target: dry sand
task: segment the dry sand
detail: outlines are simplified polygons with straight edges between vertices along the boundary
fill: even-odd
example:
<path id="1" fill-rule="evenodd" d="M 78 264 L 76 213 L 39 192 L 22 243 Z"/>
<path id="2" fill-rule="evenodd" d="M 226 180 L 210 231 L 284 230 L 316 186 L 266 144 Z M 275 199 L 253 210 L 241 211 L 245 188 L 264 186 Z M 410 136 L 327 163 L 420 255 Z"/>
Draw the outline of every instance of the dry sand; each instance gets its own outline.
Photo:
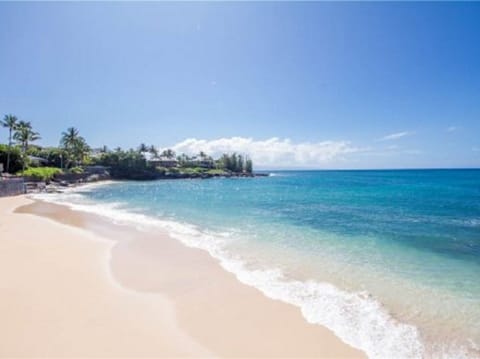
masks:
<path id="1" fill-rule="evenodd" d="M 188 248 L 164 233 L 139 231 L 127 226 L 115 225 L 100 217 L 70 210 L 66 207 L 40 202 L 34 202 L 24 197 L 0 198 L 0 357 L 172 357 L 176 356 L 269 357 L 366 357 L 363 353 L 345 344 L 328 329 L 306 323 L 298 308 L 266 297 L 256 289 L 242 284 L 204 251 Z"/>

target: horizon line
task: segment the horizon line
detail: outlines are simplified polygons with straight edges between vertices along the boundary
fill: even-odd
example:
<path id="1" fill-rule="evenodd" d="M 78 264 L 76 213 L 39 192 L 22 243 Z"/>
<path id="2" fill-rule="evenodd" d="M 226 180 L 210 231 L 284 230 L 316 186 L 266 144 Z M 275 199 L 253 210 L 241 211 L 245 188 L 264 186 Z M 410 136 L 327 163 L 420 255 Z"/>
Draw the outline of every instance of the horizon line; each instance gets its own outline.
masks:
<path id="1" fill-rule="evenodd" d="M 311 172 L 318 171 L 390 171 L 413 170 L 480 170 L 480 167 L 430 167 L 432 168 L 426 167 L 407 167 L 403 168 L 342 168 L 338 169 L 330 168 L 325 169 L 319 168 L 315 169 L 295 168 L 288 168 L 280 169 L 282 168 L 270 169 L 257 169 L 253 172 L 266 171 L 278 172 L 293 171 L 291 172 L 298 171 L 306 171 L 304 172 L 311 171 Z"/>

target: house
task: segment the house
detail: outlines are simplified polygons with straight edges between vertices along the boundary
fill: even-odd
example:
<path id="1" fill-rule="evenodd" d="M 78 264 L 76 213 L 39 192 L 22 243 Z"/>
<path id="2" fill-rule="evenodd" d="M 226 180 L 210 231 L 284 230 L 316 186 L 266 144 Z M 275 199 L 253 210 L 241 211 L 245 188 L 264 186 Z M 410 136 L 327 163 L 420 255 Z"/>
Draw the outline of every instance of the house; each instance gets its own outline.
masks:
<path id="1" fill-rule="evenodd" d="M 215 167 L 215 164 L 213 160 L 211 159 L 201 159 L 199 160 L 193 161 L 194 165 L 198 166 L 199 167 L 206 168 L 210 169 Z"/>
<path id="2" fill-rule="evenodd" d="M 100 158 L 102 155 L 103 154 L 107 152 L 107 148 L 105 147 L 101 147 L 103 148 L 95 148 L 90 150 L 90 157 L 95 158 Z"/>
<path id="3" fill-rule="evenodd" d="M 28 156 L 28 158 L 31 164 L 35 166 L 47 166 L 48 164 L 48 160 L 45 159 L 40 157 L 34 156 Z"/>
<path id="4" fill-rule="evenodd" d="M 189 167 L 199 167 L 208 169 L 215 168 L 215 162 L 212 158 L 205 156 L 203 157 L 199 157 L 195 156 L 191 158 L 186 162 Z"/>
<path id="5" fill-rule="evenodd" d="M 156 167 L 163 167 L 168 168 L 177 167 L 178 165 L 178 160 L 174 158 L 169 158 L 162 156 L 157 158 L 153 157 L 147 160 L 148 163 Z"/>

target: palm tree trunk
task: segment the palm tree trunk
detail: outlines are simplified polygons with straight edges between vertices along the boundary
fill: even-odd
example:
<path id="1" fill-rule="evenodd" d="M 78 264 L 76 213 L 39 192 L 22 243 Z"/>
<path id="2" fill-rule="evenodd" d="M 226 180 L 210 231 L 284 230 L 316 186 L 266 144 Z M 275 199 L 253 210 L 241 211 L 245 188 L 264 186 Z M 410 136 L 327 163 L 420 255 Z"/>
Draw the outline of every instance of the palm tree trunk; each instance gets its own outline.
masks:
<path id="1" fill-rule="evenodd" d="M 10 127 L 9 132 L 9 143 L 7 155 L 6 173 L 9 173 L 10 158 L 11 146 L 12 133 L 12 129 Z"/>
<path id="2" fill-rule="evenodd" d="M 23 167 L 22 171 L 25 171 L 26 159 L 26 151 L 28 147 L 28 142 L 25 142 L 23 145 Z"/>

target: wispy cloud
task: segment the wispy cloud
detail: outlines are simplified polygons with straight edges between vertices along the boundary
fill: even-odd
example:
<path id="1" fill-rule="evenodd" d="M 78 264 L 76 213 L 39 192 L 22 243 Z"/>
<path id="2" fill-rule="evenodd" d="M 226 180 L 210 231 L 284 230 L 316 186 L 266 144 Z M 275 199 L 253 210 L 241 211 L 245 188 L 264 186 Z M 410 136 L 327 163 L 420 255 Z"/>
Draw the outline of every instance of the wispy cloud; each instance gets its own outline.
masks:
<path id="1" fill-rule="evenodd" d="M 404 131 L 402 132 L 400 132 L 387 135 L 377 140 L 380 141 L 385 141 L 396 140 L 406 136 L 413 135 L 414 133 L 415 132 Z"/>
<path id="2" fill-rule="evenodd" d="M 472 147 L 472 151 L 476 152 L 480 152 L 480 147 Z"/>
<path id="3" fill-rule="evenodd" d="M 455 126 L 451 126 L 447 128 L 446 127 L 446 132 L 453 132 L 457 130 L 458 128 Z"/>
<path id="4" fill-rule="evenodd" d="M 293 142 L 289 139 L 282 139 L 275 137 L 263 140 L 255 140 L 251 138 L 239 137 L 233 137 L 229 138 L 222 138 L 211 140 L 206 140 L 190 138 L 176 144 L 171 148 L 179 153 L 194 154 L 203 151 L 215 157 L 225 153 L 230 153 L 235 152 L 250 156 L 257 166 L 272 167 L 319 167 L 333 163 L 335 161 L 344 160 L 346 155 L 364 151 L 368 149 L 355 147 L 348 141 L 301 142 L 297 143 Z"/>

